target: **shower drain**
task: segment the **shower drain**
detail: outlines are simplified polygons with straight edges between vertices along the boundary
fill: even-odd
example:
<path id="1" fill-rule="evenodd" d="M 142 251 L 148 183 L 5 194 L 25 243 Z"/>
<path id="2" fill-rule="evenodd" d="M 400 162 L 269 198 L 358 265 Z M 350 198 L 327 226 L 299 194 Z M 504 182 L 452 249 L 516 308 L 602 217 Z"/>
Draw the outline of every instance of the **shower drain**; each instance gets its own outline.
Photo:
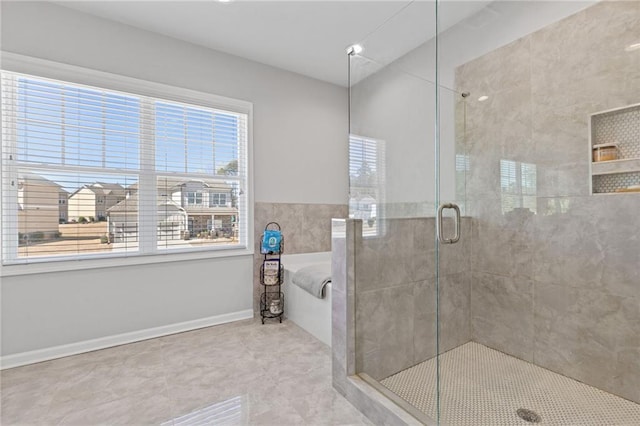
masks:
<path id="1" fill-rule="evenodd" d="M 541 422 L 541 418 L 538 414 L 533 411 L 528 409 L 521 408 L 517 410 L 517 415 L 522 419 L 528 422 L 533 423 L 539 423 Z"/>

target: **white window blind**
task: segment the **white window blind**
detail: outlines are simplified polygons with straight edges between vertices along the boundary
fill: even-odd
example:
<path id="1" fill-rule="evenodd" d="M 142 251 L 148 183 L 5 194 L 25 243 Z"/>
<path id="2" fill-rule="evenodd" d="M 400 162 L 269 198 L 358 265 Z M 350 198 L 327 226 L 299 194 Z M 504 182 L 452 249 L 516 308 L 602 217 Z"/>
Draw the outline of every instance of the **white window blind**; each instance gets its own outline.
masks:
<path id="1" fill-rule="evenodd" d="M 500 159 L 500 166 L 502 205 L 502 209 L 503 215 L 519 208 L 519 211 L 528 210 L 533 213 L 537 213 L 537 168 L 535 164 L 523 163 L 510 160 Z"/>
<path id="2" fill-rule="evenodd" d="M 96 257 L 124 256 L 182 251 L 240 248 L 247 246 L 248 114 L 215 108 L 211 105 L 191 104 L 2 71 L 2 200 L 3 264 Z"/>
<path id="3" fill-rule="evenodd" d="M 354 135 L 350 135 L 349 142 L 349 164 L 350 186 L 349 217 L 363 220 L 363 236 L 381 235 L 381 225 L 377 219 L 382 216 L 380 210 L 384 207 L 385 169 L 384 141 Z"/>

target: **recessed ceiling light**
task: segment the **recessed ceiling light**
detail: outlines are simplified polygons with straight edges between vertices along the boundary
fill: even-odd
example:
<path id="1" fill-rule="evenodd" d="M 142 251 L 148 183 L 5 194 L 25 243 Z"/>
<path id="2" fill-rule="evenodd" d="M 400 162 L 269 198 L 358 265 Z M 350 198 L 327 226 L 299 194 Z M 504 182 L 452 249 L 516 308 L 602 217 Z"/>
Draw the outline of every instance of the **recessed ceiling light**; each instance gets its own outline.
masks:
<path id="1" fill-rule="evenodd" d="M 488 98 L 489 100 L 489 97 L 485 95 L 481 96 L 478 99 L 478 101 L 482 102 L 487 100 Z"/>
<path id="2" fill-rule="evenodd" d="M 352 55 L 356 55 L 360 54 L 363 50 L 363 47 L 359 44 L 355 44 L 347 48 L 347 54 Z"/>
<path id="3" fill-rule="evenodd" d="M 223 3 L 230 3 L 234 1 L 235 0 L 218 0 L 218 2 Z"/>
<path id="4" fill-rule="evenodd" d="M 625 49 L 625 51 L 629 52 L 640 49 L 640 43 L 629 44 Z"/>

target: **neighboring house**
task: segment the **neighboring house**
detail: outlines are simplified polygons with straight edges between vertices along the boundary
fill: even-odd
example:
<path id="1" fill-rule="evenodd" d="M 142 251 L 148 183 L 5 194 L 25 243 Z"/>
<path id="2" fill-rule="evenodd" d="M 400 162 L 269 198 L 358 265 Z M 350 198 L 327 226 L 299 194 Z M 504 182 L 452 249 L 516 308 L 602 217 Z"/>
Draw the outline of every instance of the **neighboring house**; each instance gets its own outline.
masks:
<path id="1" fill-rule="evenodd" d="M 115 184 L 96 182 L 96 183 L 85 185 L 74 192 L 68 199 L 68 219 L 77 221 L 80 217 L 91 218 L 98 220 L 105 219 L 107 214 L 107 210 L 125 199 L 126 195 L 125 189 L 120 184 Z"/>
<path id="2" fill-rule="evenodd" d="M 173 185 L 167 186 L 170 190 L 165 193 L 175 202 L 180 204 L 186 211 L 188 215 L 188 228 L 193 236 L 203 231 L 218 231 L 224 234 L 230 234 L 238 211 L 233 201 L 233 187 L 223 181 L 188 181 L 186 182 L 177 182 Z"/>
<path id="3" fill-rule="evenodd" d="M 110 240 L 117 243 L 138 241 L 138 207 L 139 201 L 137 192 L 129 193 L 125 199 L 107 210 L 108 229 Z M 158 225 L 157 229 L 159 241 L 168 240 L 175 240 L 184 238 L 187 227 L 187 215 L 186 211 L 166 196 L 162 196 L 158 197 L 157 210 Z"/>
<path id="4" fill-rule="evenodd" d="M 59 200 L 62 193 L 67 194 L 60 185 L 41 176 L 30 173 L 20 173 L 18 177 L 18 232 L 24 236 L 28 235 L 32 238 L 49 238 L 57 235 L 59 222 Z"/>
<path id="5" fill-rule="evenodd" d="M 59 223 L 66 223 L 68 220 L 68 200 L 69 194 L 65 189 L 60 188 L 58 195 L 59 219 Z"/>
<path id="6" fill-rule="evenodd" d="M 188 235 L 195 237 L 204 231 L 212 231 L 215 235 L 224 236 L 233 235 L 233 225 L 238 214 L 234 199 L 234 187 L 223 181 L 198 181 L 163 178 L 158 185 L 158 240 L 167 240 L 183 238 Z M 136 183 L 126 189 L 126 199 L 107 210 L 107 218 L 109 222 L 109 231 L 115 241 L 131 241 L 137 233 L 138 225 L 138 187 Z"/>

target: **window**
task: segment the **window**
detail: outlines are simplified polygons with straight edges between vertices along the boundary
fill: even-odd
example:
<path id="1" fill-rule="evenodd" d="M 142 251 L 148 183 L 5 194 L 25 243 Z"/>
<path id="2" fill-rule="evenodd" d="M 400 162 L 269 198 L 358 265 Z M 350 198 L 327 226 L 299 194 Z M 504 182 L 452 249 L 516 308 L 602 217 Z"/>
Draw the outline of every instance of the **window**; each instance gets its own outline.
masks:
<path id="1" fill-rule="evenodd" d="M 363 220 L 363 235 L 367 236 L 382 235 L 381 222 L 377 219 L 382 217 L 381 210 L 384 206 L 385 170 L 384 162 L 385 154 L 383 141 L 358 136 L 350 135 L 349 142 L 349 168 L 350 182 L 349 217 Z"/>
<path id="2" fill-rule="evenodd" d="M 192 103 L 174 100 L 176 91 L 164 86 L 170 99 L 157 98 L 159 85 L 148 83 L 154 97 L 2 71 L 2 199 L 3 265 L 37 261 L 75 259 L 82 257 L 106 257 L 202 250 L 244 248 L 248 247 L 248 123 L 250 107 L 223 109 L 216 108 L 214 96 L 194 93 Z M 235 221 L 223 232 L 210 233 L 206 223 L 227 223 L 231 216 Z M 189 206 L 227 206 L 224 212 L 190 211 Z M 234 194 L 229 203 L 224 193 L 217 193 L 207 201 L 210 188 L 222 189 Z M 202 230 L 195 235 L 189 229 Z"/>
<path id="3" fill-rule="evenodd" d="M 221 207 L 226 206 L 227 201 L 226 200 L 226 195 L 228 194 L 222 193 L 211 193 L 210 196 L 210 207 Z"/>
<path id="4" fill-rule="evenodd" d="M 202 198 L 203 194 L 199 192 L 188 192 L 187 195 L 187 204 L 190 205 L 202 205 Z"/>

